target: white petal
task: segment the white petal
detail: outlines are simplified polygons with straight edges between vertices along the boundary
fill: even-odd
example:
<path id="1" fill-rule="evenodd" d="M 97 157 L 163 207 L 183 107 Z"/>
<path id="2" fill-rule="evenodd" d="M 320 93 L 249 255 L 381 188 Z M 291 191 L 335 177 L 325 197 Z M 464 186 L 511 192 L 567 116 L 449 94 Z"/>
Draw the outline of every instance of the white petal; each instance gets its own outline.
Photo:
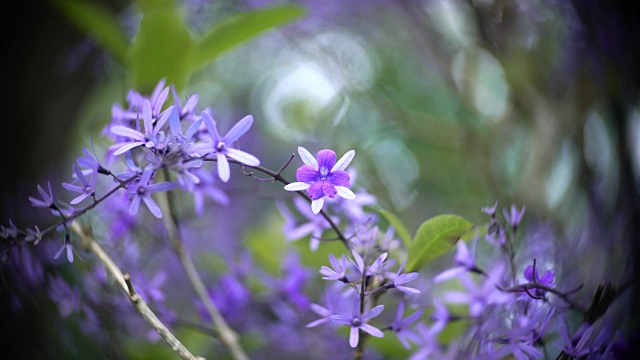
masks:
<path id="1" fill-rule="evenodd" d="M 246 165 L 251 166 L 257 166 L 261 163 L 256 157 L 250 154 L 240 150 L 232 148 L 226 148 L 227 155 L 231 158 L 236 160 Z"/>
<path id="2" fill-rule="evenodd" d="M 217 163 L 218 174 L 220 178 L 223 182 L 228 182 L 230 178 L 230 169 L 228 161 L 225 155 L 221 153 L 217 153 L 217 159 L 218 165 Z"/>
<path id="3" fill-rule="evenodd" d="M 337 194 L 346 199 L 351 200 L 355 199 L 356 197 L 356 195 L 349 189 L 345 187 L 341 186 L 335 186 L 335 188 L 337 192 Z"/>
<path id="4" fill-rule="evenodd" d="M 288 191 L 296 191 L 305 190 L 309 188 L 310 186 L 309 184 L 302 182 L 294 182 L 285 186 L 284 189 Z"/>
<path id="5" fill-rule="evenodd" d="M 298 151 L 301 158 L 304 163 L 305 164 L 312 167 L 317 170 L 318 170 L 318 165 L 317 161 L 309 151 L 303 147 L 298 147 Z"/>
<path id="6" fill-rule="evenodd" d="M 312 204 L 312 211 L 314 214 L 318 214 L 321 210 L 323 206 L 324 202 L 324 197 L 323 197 L 316 200 L 313 200 L 311 206 Z"/>
<path id="7" fill-rule="evenodd" d="M 355 150 L 350 150 L 338 160 L 331 170 L 331 172 L 338 170 L 344 170 L 350 163 L 354 157 L 355 155 Z"/>

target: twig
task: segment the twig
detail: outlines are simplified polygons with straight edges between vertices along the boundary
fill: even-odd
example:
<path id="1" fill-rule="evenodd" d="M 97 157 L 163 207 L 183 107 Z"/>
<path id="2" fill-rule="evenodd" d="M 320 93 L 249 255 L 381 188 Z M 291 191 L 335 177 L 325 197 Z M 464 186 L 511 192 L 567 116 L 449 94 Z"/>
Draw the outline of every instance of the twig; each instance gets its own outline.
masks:
<path id="1" fill-rule="evenodd" d="M 151 326 L 155 329 L 171 348 L 175 352 L 183 359 L 194 360 L 204 360 L 204 358 L 193 355 L 171 332 L 157 317 L 142 298 L 133 291 L 133 286 L 130 278 L 128 274 L 124 275 L 121 270 L 95 239 L 93 236 L 88 233 L 75 221 L 70 224 L 73 231 L 77 233 L 81 240 L 82 246 L 96 255 L 98 259 L 102 262 L 128 297 L 134 307 Z"/>
<path id="2" fill-rule="evenodd" d="M 185 248 L 179 233 L 177 212 L 173 197 L 171 192 L 163 192 L 164 197 L 168 210 L 168 215 L 163 217 L 164 223 L 168 233 L 171 245 L 186 272 L 190 282 L 206 309 L 213 323 L 219 339 L 230 351 L 234 359 L 239 360 L 249 360 L 248 356 L 238 342 L 238 336 L 228 324 L 210 297 L 202 279 L 199 274 L 192 259 Z M 169 181 L 169 172 L 165 169 L 164 175 Z"/>

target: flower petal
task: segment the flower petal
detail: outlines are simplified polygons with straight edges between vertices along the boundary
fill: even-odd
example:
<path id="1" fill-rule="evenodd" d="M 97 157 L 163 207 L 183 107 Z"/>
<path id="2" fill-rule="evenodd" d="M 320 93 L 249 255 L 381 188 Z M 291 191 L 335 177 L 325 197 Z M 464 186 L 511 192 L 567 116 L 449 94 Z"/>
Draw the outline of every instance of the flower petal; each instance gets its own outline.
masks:
<path id="1" fill-rule="evenodd" d="M 351 200 L 355 199 L 356 197 L 356 195 L 349 189 L 345 187 L 341 186 L 335 186 L 335 188 L 337 192 L 337 194 L 346 199 Z"/>
<path id="2" fill-rule="evenodd" d="M 157 218 L 160 219 L 162 218 L 162 213 L 160 208 L 156 202 L 150 197 L 152 196 L 143 196 L 142 199 L 151 213 Z"/>
<path id="3" fill-rule="evenodd" d="M 145 141 L 145 135 L 140 132 L 136 130 L 124 126 L 118 125 L 111 127 L 111 132 L 116 135 L 122 136 L 134 139 L 141 141 Z"/>
<path id="4" fill-rule="evenodd" d="M 284 189 L 288 191 L 294 191 L 307 190 L 310 186 L 309 184 L 302 182 L 294 182 L 285 186 Z"/>
<path id="5" fill-rule="evenodd" d="M 362 324 L 360 327 L 360 329 L 375 337 L 381 338 L 385 336 L 384 335 L 382 331 L 368 324 Z"/>
<path id="6" fill-rule="evenodd" d="M 223 153 L 217 153 L 217 163 L 218 174 L 220 178 L 223 182 L 228 182 L 230 178 L 230 170 L 227 158 L 226 157 Z"/>
<path id="7" fill-rule="evenodd" d="M 321 176 L 319 172 L 311 166 L 305 165 L 297 169 L 296 174 L 296 178 L 298 181 L 311 184 L 319 180 L 320 180 Z"/>
<path id="8" fill-rule="evenodd" d="M 339 170 L 345 170 L 345 169 L 350 163 L 354 157 L 355 156 L 355 152 L 354 150 L 350 150 L 341 157 L 335 164 L 331 169 L 331 173 L 332 172 Z"/>
<path id="9" fill-rule="evenodd" d="M 176 137 L 181 138 L 183 135 L 180 123 L 180 118 L 179 116 L 177 107 L 174 106 L 170 113 L 168 121 L 169 121 L 170 129 L 173 136 Z"/>
<path id="10" fill-rule="evenodd" d="M 328 318 L 334 323 L 335 323 L 343 325 L 350 325 L 353 318 L 342 315 L 333 315 Z"/>
<path id="11" fill-rule="evenodd" d="M 324 182 L 320 181 L 312 184 L 307 190 L 308 195 L 309 195 L 312 200 L 316 200 L 324 197 L 323 184 Z"/>
<path id="12" fill-rule="evenodd" d="M 208 112 L 204 111 L 201 114 L 201 118 L 203 121 L 213 141 L 214 145 L 218 143 L 220 139 L 217 129 L 216 124 L 212 117 Z"/>
<path id="13" fill-rule="evenodd" d="M 222 140 L 224 142 L 227 144 L 231 144 L 238 140 L 239 138 L 249 130 L 252 125 L 253 121 L 253 115 L 247 115 L 235 124 L 227 133 Z"/>
<path id="14" fill-rule="evenodd" d="M 379 315 L 384 309 L 384 305 L 379 305 L 371 309 L 361 316 L 360 319 L 363 323 Z"/>
<path id="15" fill-rule="evenodd" d="M 322 169 L 325 168 L 328 174 L 331 168 L 332 169 L 336 162 L 336 154 L 333 150 L 325 149 L 318 152 L 317 158 L 318 162 L 318 171 L 322 172 Z"/>
<path id="16" fill-rule="evenodd" d="M 324 204 L 324 197 L 322 197 L 318 199 L 312 201 L 311 207 L 314 214 L 318 214 L 321 210 Z"/>
<path id="17" fill-rule="evenodd" d="M 344 171 L 340 170 L 337 170 L 337 171 L 329 173 L 328 177 L 327 175 L 327 180 L 336 186 L 340 186 L 349 187 L 350 185 L 350 177 L 348 173 Z"/>
<path id="18" fill-rule="evenodd" d="M 317 171 L 318 169 L 318 164 L 316 160 L 313 156 L 308 150 L 303 147 L 298 147 L 298 151 L 301 158 L 304 164 L 309 166 L 315 170 Z"/>
<path id="19" fill-rule="evenodd" d="M 229 157 L 249 166 L 257 166 L 260 164 L 260 160 L 254 156 L 250 154 L 240 150 L 228 147 L 224 150 Z"/>
<path id="20" fill-rule="evenodd" d="M 353 348 L 357 347 L 359 340 L 359 328 L 355 327 L 352 327 L 350 331 L 350 340 L 349 342 L 351 347 Z"/>
<path id="21" fill-rule="evenodd" d="M 153 129 L 153 126 L 152 111 L 150 102 L 147 100 L 145 100 L 143 106 L 143 121 L 145 132 L 146 133 L 152 133 Z"/>
<path id="22" fill-rule="evenodd" d="M 143 142 L 135 141 L 137 142 L 115 144 L 113 145 L 122 145 L 114 151 L 114 155 L 120 155 L 134 148 L 145 144 Z"/>

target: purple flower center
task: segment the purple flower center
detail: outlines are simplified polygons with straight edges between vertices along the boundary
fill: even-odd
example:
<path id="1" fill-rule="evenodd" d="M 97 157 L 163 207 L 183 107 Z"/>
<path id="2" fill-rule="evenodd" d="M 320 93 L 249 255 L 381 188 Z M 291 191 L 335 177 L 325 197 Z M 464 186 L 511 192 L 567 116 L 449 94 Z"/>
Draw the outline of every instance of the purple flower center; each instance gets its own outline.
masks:
<path id="1" fill-rule="evenodd" d="M 361 318 L 353 318 L 351 322 L 352 326 L 355 327 L 359 327 L 362 323 L 360 319 Z"/>
<path id="2" fill-rule="evenodd" d="M 223 151 L 225 149 L 226 145 L 224 142 L 219 142 L 216 147 L 216 150 L 219 152 Z"/>
<path id="3" fill-rule="evenodd" d="M 140 195 L 144 195 L 146 191 L 147 190 L 143 187 L 139 187 L 137 190 L 137 193 Z"/>

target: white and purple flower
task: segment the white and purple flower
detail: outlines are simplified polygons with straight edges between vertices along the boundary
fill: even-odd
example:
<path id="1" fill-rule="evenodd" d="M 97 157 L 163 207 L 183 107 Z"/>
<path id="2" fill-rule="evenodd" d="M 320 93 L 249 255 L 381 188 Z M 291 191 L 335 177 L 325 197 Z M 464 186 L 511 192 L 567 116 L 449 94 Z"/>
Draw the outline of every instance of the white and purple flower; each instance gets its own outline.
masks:
<path id="1" fill-rule="evenodd" d="M 299 147 L 298 150 L 301 158 L 305 164 L 296 171 L 296 177 L 298 181 L 288 184 L 284 188 L 289 191 L 295 191 L 306 190 L 312 201 L 312 210 L 315 215 L 320 212 L 324 204 L 324 200 L 325 196 L 333 199 L 337 195 L 350 200 L 355 199 L 356 195 L 349 189 L 350 183 L 350 176 L 344 169 L 349 165 L 355 155 L 355 150 L 350 150 L 336 162 L 336 152 L 326 149 L 319 151 L 317 155 L 317 161 L 304 147 Z"/>

